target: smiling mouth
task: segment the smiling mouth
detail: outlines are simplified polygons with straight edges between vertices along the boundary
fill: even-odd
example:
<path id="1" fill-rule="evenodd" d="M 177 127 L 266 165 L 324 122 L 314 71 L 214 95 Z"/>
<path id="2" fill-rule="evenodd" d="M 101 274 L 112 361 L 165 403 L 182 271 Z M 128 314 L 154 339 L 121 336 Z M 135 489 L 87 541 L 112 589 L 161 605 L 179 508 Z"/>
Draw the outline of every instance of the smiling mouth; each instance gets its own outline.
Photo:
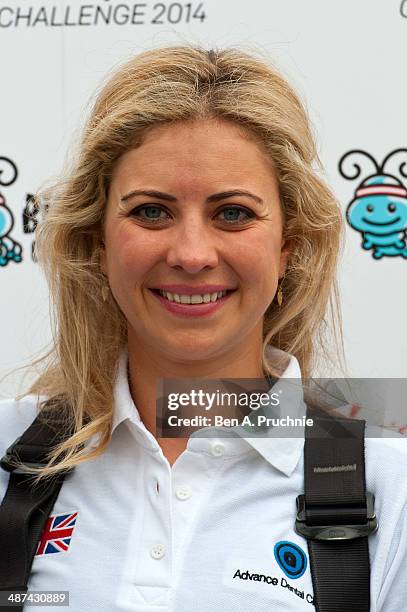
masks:
<path id="1" fill-rule="evenodd" d="M 378 223 L 380 222 L 374 222 L 362 217 L 362 220 L 366 223 L 370 225 L 379 226 L 385 226 L 390 225 L 399 221 L 400 221 L 401 217 L 397 217 L 397 218 L 387 222 Z"/>
<path id="2" fill-rule="evenodd" d="M 208 304 L 215 303 L 221 299 L 236 291 L 236 289 L 229 290 L 225 290 L 221 292 L 215 292 L 211 294 L 205 294 L 210 295 L 210 299 L 208 299 L 196 302 L 185 301 L 191 299 L 191 296 L 184 296 L 183 294 L 179 295 L 177 293 L 177 299 L 169 299 L 166 293 L 159 289 L 150 288 L 149 290 L 172 303 L 181 305 L 194 306 L 200 306 Z M 212 299 L 216 293 L 216 298 Z M 202 298 L 205 296 L 201 295 L 199 296 Z"/>

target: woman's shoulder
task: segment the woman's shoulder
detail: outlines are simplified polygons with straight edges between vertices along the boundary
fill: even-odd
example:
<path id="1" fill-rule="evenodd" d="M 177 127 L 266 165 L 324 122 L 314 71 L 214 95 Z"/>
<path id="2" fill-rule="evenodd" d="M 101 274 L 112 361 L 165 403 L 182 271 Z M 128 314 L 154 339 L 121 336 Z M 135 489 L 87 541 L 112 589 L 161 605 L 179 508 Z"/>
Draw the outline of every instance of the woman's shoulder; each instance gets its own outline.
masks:
<path id="1" fill-rule="evenodd" d="M 389 428 L 383 427 L 367 427 L 365 437 L 365 448 L 366 460 L 376 465 L 377 468 L 382 470 L 387 468 L 403 470 L 407 459 L 407 436 L 401 434 Z"/>
<path id="2" fill-rule="evenodd" d="M 378 522 L 378 531 L 369 537 L 369 551 L 372 565 L 371 572 L 371 589 L 377 596 L 377 610 L 404 609 L 402 603 L 405 599 L 405 576 L 407 557 L 407 478 L 405 468 L 407 460 L 407 437 L 395 434 L 389 430 L 376 428 L 376 431 L 368 430 L 365 442 L 366 489 L 375 495 L 375 512 Z"/>
<path id="3" fill-rule="evenodd" d="M 407 437 L 396 434 L 389 429 L 371 428 L 366 434 L 365 445 L 366 484 L 368 489 L 375 495 L 378 507 L 386 508 L 386 512 L 400 515 L 405 511 L 407 503 L 407 477 L 405 467 L 407 463 Z"/>

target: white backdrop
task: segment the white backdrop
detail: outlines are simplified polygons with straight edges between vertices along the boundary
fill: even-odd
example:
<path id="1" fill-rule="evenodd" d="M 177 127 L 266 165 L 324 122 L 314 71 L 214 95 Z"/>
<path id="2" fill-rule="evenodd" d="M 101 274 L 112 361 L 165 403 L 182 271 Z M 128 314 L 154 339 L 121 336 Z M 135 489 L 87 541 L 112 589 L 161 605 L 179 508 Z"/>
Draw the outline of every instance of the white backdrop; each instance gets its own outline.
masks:
<path id="1" fill-rule="evenodd" d="M 7 260 L 7 264 L 0 267 L 0 305 L 1 323 L 0 376 L 26 362 L 50 341 L 47 288 L 37 264 L 31 258 L 32 233 L 24 233 L 23 214 L 27 194 L 34 193 L 42 181 L 59 170 L 74 132 L 82 124 L 91 96 L 106 74 L 132 55 L 165 42 L 196 42 L 209 48 L 241 45 L 248 50 L 251 45 L 268 54 L 294 86 L 306 104 L 312 119 L 328 181 L 342 203 L 344 213 L 362 179 L 372 173 L 371 165 L 356 181 L 347 180 L 339 173 L 338 163 L 343 154 L 353 149 L 363 149 L 379 162 L 395 149 L 407 147 L 404 61 L 407 51 L 407 0 L 342 0 L 338 2 L 322 0 L 210 0 L 186 2 L 120 2 L 116 0 L 86 1 L 9 0 L 0 4 L 0 50 L 1 64 L 0 127 L 0 157 L 11 159 L 18 169 L 17 179 L 9 186 L 0 186 L 0 191 L 14 219 L 14 228 L 0 236 L 1 243 L 7 250 L 10 238 L 22 246 L 22 261 Z M 347 362 L 352 377 L 407 377 L 406 273 L 407 259 L 400 256 L 374 259 L 371 251 L 361 248 L 361 234 L 347 225 L 346 244 L 340 271 L 340 280 Z M 18 372 L 0 382 L 0 397 L 11 396 L 20 389 L 22 373 Z M 2 163 L 0 180 L 7 182 L 13 172 Z M 0 206 L 4 221 L 8 213 Z"/>

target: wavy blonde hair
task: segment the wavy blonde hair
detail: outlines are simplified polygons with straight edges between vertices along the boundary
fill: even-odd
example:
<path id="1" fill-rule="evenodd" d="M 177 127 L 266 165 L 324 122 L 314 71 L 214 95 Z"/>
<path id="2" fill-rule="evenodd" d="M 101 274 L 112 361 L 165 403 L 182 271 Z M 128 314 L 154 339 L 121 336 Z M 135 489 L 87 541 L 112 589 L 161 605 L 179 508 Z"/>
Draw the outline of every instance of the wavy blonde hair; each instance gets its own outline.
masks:
<path id="1" fill-rule="evenodd" d="M 334 331 L 335 354 L 343 360 L 343 341 L 336 272 L 343 230 L 341 210 L 333 194 L 319 175 L 321 166 L 306 110 L 292 88 L 273 66 L 257 52 L 245 52 L 238 48 L 210 50 L 189 44 L 156 48 L 137 55 L 118 68 L 101 89 L 85 124 L 76 152 L 71 154 L 61 175 L 35 195 L 43 214 L 36 235 L 36 254 L 48 280 L 53 308 L 52 318 L 53 344 L 51 350 L 30 365 L 42 364 L 41 373 L 27 393 L 45 395 L 50 401 L 42 401 L 40 410 L 45 419 L 58 399 L 68 408 L 64 427 L 72 427 L 72 435 L 50 453 L 48 465 L 40 469 L 27 469 L 28 473 L 37 474 L 36 482 L 101 454 L 109 443 L 112 423 L 114 378 L 119 355 L 127 341 L 126 319 L 111 294 L 104 303 L 101 296 L 106 280 L 100 269 L 100 248 L 109 181 L 118 158 L 130 148 L 137 147 L 148 129 L 165 122 L 219 118 L 237 123 L 251 133 L 266 150 L 277 175 L 285 221 L 284 237 L 292 241 L 291 253 L 282 286 L 284 298 L 280 308 L 274 299 L 264 315 L 263 350 L 263 370 L 276 376 L 276 368 L 266 360 L 266 347 L 271 344 L 297 357 L 304 379 L 310 375 L 319 351 L 333 363 L 327 342 L 328 318 Z M 90 452 L 83 446 L 95 433 L 100 436 L 98 445 Z"/>

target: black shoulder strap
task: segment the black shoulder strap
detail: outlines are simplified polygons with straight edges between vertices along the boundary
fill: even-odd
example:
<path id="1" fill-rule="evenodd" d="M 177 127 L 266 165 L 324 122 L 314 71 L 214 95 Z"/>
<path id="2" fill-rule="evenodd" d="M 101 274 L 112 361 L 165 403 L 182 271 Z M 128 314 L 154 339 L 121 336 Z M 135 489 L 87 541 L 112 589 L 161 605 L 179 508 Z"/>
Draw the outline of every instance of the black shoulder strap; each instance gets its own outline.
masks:
<path id="1" fill-rule="evenodd" d="M 374 512 L 374 496 L 366 491 L 364 445 L 365 421 L 335 416 L 308 407 L 307 417 L 313 420 L 313 426 L 306 426 L 304 457 L 305 494 L 297 497 L 297 509 L 296 532 L 307 538 L 316 608 L 317 612 L 343 612 L 347 610 L 370 612 L 370 569 L 368 535 L 376 531 L 378 525 Z"/>
<path id="2" fill-rule="evenodd" d="M 23 468 L 15 468 L 14 463 L 16 459 L 32 467 L 46 466 L 46 456 L 53 447 L 72 434 L 72 426 L 68 428 L 64 405 L 60 407 L 45 419 L 41 411 L 27 429 L 8 449 L 0 461 L 0 466 L 10 473 L 8 488 L 0 506 L 0 591 L 16 591 L 27 592 L 27 586 L 33 561 L 41 534 L 59 493 L 65 476 L 71 469 L 51 479 L 47 478 L 45 483 L 33 486 L 32 476 L 25 473 Z M 14 605 L 9 608 L 1 606 L 1 610 L 22 610 L 23 606 L 19 607 Z"/>

